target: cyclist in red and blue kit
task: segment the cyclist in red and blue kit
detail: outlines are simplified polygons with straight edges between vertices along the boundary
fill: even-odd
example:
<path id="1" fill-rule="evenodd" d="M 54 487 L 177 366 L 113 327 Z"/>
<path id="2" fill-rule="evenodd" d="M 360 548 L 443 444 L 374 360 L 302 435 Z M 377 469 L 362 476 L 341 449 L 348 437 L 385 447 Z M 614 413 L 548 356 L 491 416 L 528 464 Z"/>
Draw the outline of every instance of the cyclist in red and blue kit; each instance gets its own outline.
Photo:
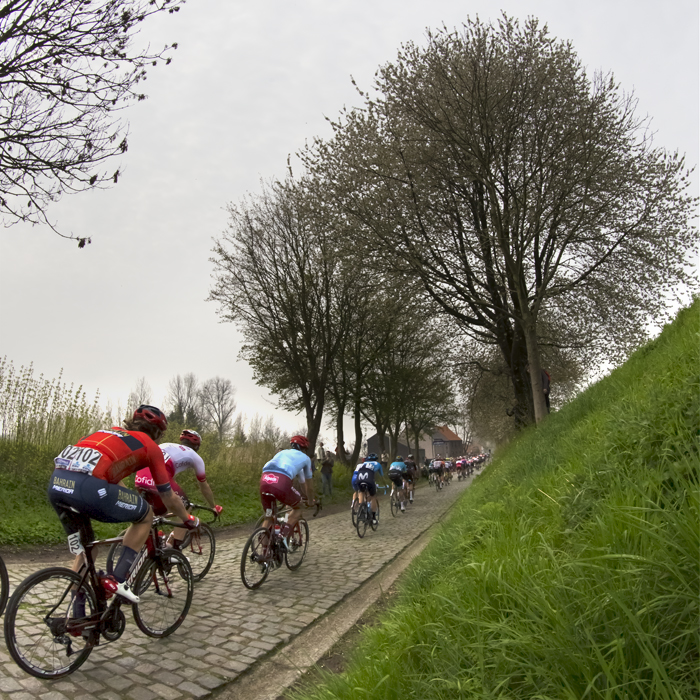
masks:
<path id="1" fill-rule="evenodd" d="M 120 557 L 114 568 L 114 577 L 117 583 L 115 592 L 131 602 L 140 601 L 126 583 L 131 567 L 148 536 L 153 517 L 153 509 L 137 492 L 125 487 L 121 480 L 145 466 L 149 468 L 163 502 L 188 527 L 197 527 L 200 521 L 187 512 L 181 499 L 173 493 L 161 450 L 156 443 L 167 429 L 167 418 L 157 407 L 142 405 L 135 410 L 132 419 L 125 421 L 124 426 L 98 431 L 65 448 L 54 461 L 55 467 L 49 483 L 48 498 L 57 513 L 68 537 L 69 551 L 77 556 L 72 567 L 78 572 L 84 564 L 85 551 L 82 543 L 95 539 L 91 519 L 111 523 L 132 522 L 125 535 Z"/>

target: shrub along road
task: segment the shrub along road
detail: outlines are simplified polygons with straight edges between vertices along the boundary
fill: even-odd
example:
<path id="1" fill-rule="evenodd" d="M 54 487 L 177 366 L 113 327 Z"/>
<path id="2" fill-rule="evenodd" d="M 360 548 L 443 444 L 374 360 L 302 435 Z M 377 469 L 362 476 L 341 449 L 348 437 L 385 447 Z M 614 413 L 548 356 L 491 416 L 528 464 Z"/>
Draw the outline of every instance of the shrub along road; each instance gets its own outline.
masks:
<path id="1" fill-rule="evenodd" d="M 387 496 L 383 498 L 379 528 L 360 539 L 352 527 L 349 511 L 309 519 L 310 541 L 306 558 L 299 571 L 291 572 L 284 568 L 273 571 L 259 590 L 249 592 L 241 583 L 239 570 L 241 553 L 248 534 L 218 541 L 215 563 L 207 577 L 197 585 L 191 609 L 181 628 L 169 638 L 155 641 L 141 634 L 128 614 L 126 632 L 118 642 L 98 647 L 80 669 L 66 678 L 51 682 L 38 680 L 27 675 L 13 663 L 2 641 L 0 645 L 0 699 L 5 700 L 86 700 L 93 697 L 102 700 L 181 700 L 203 697 L 225 685 L 252 666 L 261 657 L 295 637 L 393 559 L 423 532 L 443 516 L 471 481 L 454 481 L 440 493 L 426 487 L 419 489 L 416 500 L 403 516 L 391 517 Z M 41 566 L 12 561 L 9 566 L 12 587 Z"/>

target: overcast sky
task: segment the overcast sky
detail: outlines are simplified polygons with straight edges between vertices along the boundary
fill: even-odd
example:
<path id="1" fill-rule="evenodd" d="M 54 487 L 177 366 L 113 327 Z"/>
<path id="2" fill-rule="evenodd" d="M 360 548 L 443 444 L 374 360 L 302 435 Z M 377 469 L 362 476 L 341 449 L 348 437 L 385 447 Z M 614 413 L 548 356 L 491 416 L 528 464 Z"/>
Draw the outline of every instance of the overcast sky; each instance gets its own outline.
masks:
<path id="1" fill-rule="evenodd" d="M 123 403 L 139 377 L 148 378 L 156 405 L 163 402 L 170 377 L 193 371 L 201 380 L 218 374 L 231 379 L 238 389 L 238 408 L 248 414 L 273 414 L 281 427 L 292 430 L 304 425 L 302 418 L 274 410 L 274 398 L 254 383 L 248 364 L 238 360 L 240 337 L 232 325 L 218 323 L 216 304 L 205 301 L 211 285 L 211 243 L 226 227 L 225 205 L 259 190 L 260 178 L 284 177 L 286 158 L 315 136 L 329 136 L 325 117 L 335 117 L 342 107 L 360 104 L 349 77 L 368 88 L 378 65 L 393 60 L 402 41 L 424 42 L 425 28 L 458 27 L 469 15 L 495 21 L 502 11 L 521 19 L 535 15 L 558 39 L 569 39 L 589 70 L 612 71 L 622 87 L 639 97 L 639 113 L 652 115 L 658 145 L 685 153 L 690 165 L 698 164 L 699 108 L 698 0 L 479 1 L 425 0 L 270 0 L 254 3 L 235 0 L 189 0 L 180 13 L 144 23 L 140 35 L 155 47 L 177 40 L 179 47 L 170 66 L 154 68 L 144 86 L 149 98 L 121 113 L 130 123 L 129 151 L 119 162 L 123 175 L 114 189 L 66 197 L 49 212 L 62 231 L 93 238 L 83 251 L 44 228 L 23 226 L 0 229 L 0 352 L 18 365 L 34 363 L 36 372 L 54 378 L 63 367 L 65 381 L 83 384 L 91 398 L 99 388 L 102 398 Z"/>

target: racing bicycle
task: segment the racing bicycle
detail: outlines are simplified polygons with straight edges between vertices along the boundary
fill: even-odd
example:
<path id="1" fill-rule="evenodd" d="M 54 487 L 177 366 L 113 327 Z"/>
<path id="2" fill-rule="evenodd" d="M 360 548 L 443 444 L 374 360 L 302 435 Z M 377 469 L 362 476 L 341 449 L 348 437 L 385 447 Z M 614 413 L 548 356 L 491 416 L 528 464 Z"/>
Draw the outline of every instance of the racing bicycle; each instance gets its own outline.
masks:
<path id="1" fill-rule="evenodd" d="M 116 581 L 95 568 L 93 553 L 96 547 L 122 542 L 121 537 L 83 543 L 87 564 L 79 573 L 65 567 L 51 567 L 32 574 L 19 584 L 9 601 L 4 620 L 4 635 L 7 648 L 13 660 L 28 674 L 43 679 L 57 679 L 72 673 L 86 661 L 95 646 L 118 640 L 125 630 L 126 622 L 123 606 L 131 605 L 135 622 L 141 631 L 149 637 L 161 638 L 172 634 L 183 622 L 190 608 L 194 586 L 191 568 L 185 554 L 166 547 L 159 530 L 160 525 L 178 526 L 182 524 L 155 517 L 148 538 L 132 567 L 129 579 L 132 589 L 140 599 L 138 603 L 130 603 L 115 593 Z"/>
<path id="2" fill-rule="evenodd" d="M 245 587 L 252 590 L 260 587 L 272 570 L 281 567 L 283 563 L 292 571 L 297 570 L 301 565 L 308 547 L 309 530 L 307 521 L 302 517 L 295 525 L 287 540 L 289 547 L 285 547 L 280 530 L 285 521 L 281 520 L 276 501 L 272 508 L 271 522 L 268 527 L 261 526 L 256 528 L 247 540 L 242 553 L 240 566 L 241 578 Z M 314 518 L 318 513 L 322 504 L 315 502 Z M 283 509 L 282 514 L 286 515 L 287 511 Z"/>

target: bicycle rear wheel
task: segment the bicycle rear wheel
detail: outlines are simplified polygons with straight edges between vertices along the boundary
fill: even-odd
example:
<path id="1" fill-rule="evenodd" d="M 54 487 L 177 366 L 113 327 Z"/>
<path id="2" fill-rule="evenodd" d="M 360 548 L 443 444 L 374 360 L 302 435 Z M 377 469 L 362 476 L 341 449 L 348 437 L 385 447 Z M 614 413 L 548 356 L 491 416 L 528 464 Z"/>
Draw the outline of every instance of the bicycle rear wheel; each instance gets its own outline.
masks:
<path id="1" fill-rule="evenodd" d="M 255 530 L 248 539 L 242 553 L 240 569 L 242 582 L 249 589 L 256 589 L 265 581 L 271 568 L 271 549 L 270 532 L 268 528 L 261 527 Z"/>
<path id="2" fill-rule="evenodd" d="M 81 630 L 69 632 L 69 624 L 74 621 L 97 613 L 96 597 L 91 587 L 85 581 L 80 588 L 80 604 L 75 600 L 82 577 L 67 568 L 51 567 L 30 575 L 16 588 L 8 604 L 4 622 L 4 636 L 8 651 L 19 667 L 32 676 L 45 679 L 56 679 L 72 673 L 86 661 L 93 648 L 92 635 L 82 636 Z"/>
<path id="3" fill-rule="evenodd" d="M 370 522 L 370 526 L 373 531 L 376 531 L 378 527 L 379 509 L 379 501 L 377 501 L 376 521 L 375 519 L 371 517 L 371 504 L 370 507 Z"/>
<path id="4" fill-rule="evenodd" d="M 365 503 L 361 504 L 361 505 L 357 515 L 356 523 L 356 527 L 357 533 L 360 538 L 363 538 L 366 532 L 369 523 L 368 521 L 371 516 L 372 515 L 368 515 L 368 505 Z"/>
<path id="5" fill-rule="evenodd" d="M 356 527 L 357 520 L 357 516 L 359 509 L 359 502 L 357 499 L 352 503 L 351 515 L 353 527 Z"/>
<path id="6" fill-rule="evenodd" d="M 176 550 L 166 549 L 154 559 L 149 558 L 145 561 L 134 582 L 133 588 L 140 598 L 140 602 L 132 605 L 134 620 L 141 631 L 148 636 L 158 638 L 165 637 L 173 633 L 183 622 L 189 610 L 192 600 L 194 585 L 191 567 L 185 555 Z"/>
<path id="7" fill-rule="evenodd" d="M 285 565 L 291 570 L 295 570 L 299 568 L 304 558 L 308 544 L 309 533 L 308 524 L 306 520 L 302 518 L 296 523 L 292 532 L 288 538 L 289 548 L 285 553 Z"/>
<path id="8" fill-rule="evenodd" d="M 180 549 L 180 550 L 189 560 L 193 575 L 193 580 L 197 582 L 201 581 L 211 569 L 215 556 L 216 546 L 214 533 L 210 526 L 205 523 L 200 523 L 199 527 L 191 533 L 191 538 L 186 546 Z"/>
<path id="9" fill-rule="evenodd" d="M 9 579 L 7 569 L 3 560 L 0 556 L 0 617 L 3 613 L 9 596 Z"/>

